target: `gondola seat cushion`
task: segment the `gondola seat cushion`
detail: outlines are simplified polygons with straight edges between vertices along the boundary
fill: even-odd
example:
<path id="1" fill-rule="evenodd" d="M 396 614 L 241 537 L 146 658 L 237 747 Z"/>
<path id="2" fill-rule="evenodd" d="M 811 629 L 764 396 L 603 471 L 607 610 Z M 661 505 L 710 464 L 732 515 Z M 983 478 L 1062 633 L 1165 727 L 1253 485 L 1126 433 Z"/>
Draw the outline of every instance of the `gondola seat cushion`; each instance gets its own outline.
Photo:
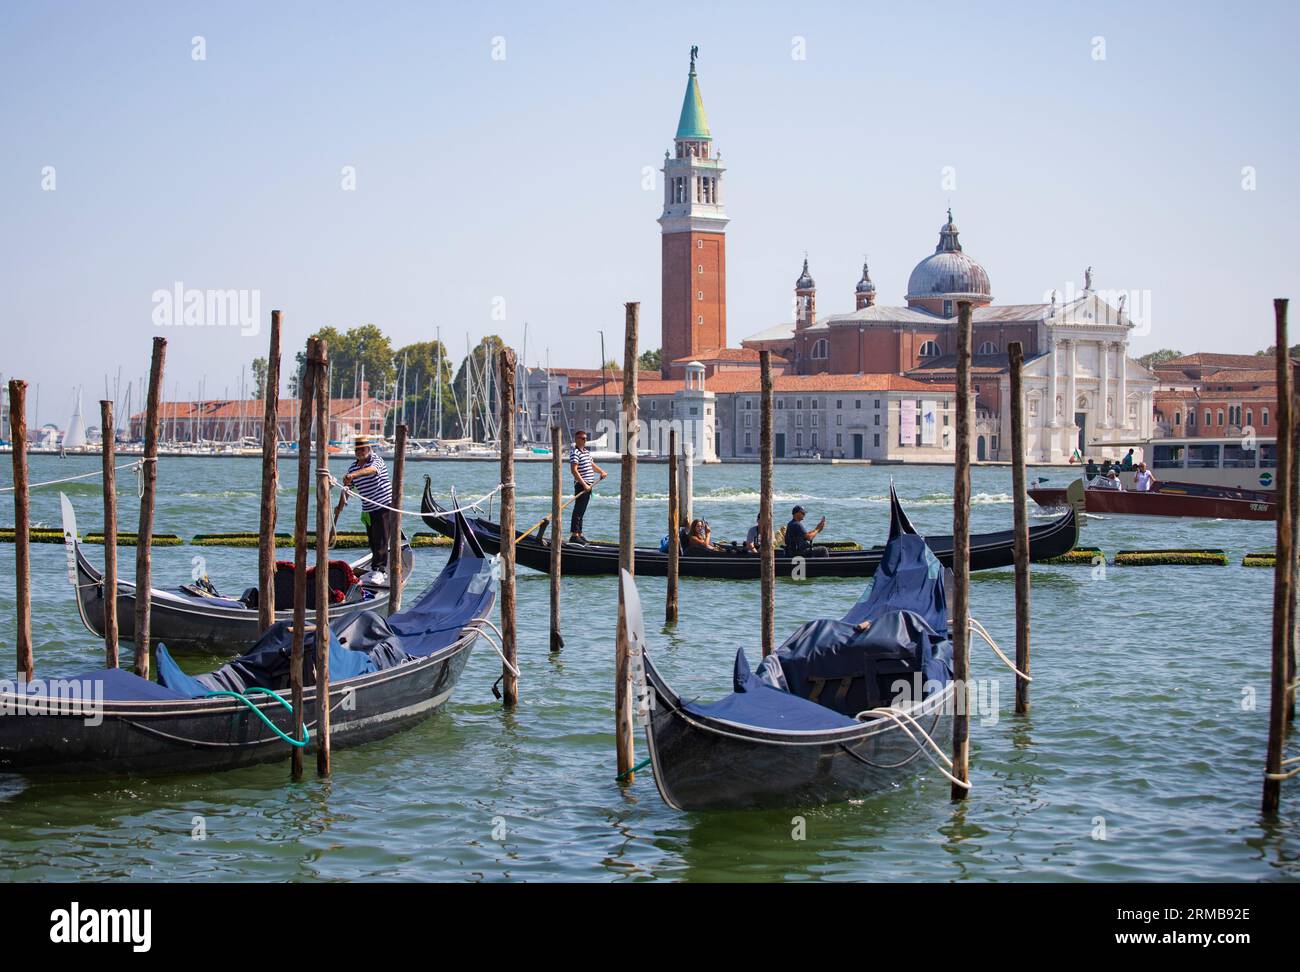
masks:
<path id="1" fill-rule="evenodd" d="M 347 561 L 333 560 L 328 562 L 328 571 L 331 603 L 341 603 L 360 581 Z M 275 598 L 277 606 L 291 606 L 294 600 L 294 582 L 295 564 L 289 561 L 277 561 L 274 577 Z M 313 565 L 307 569 L 306 608 L 314 611 L 316 604 L 316 569 Z"/>

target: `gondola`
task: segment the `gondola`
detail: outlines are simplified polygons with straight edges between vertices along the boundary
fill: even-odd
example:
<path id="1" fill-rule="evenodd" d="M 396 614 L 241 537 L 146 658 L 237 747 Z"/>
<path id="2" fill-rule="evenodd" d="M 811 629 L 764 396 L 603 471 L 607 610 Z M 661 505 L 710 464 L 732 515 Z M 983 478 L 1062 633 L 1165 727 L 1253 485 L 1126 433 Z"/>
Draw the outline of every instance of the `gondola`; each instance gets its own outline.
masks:
<path id="1" fill-rule="evenodd" d="M 870 588 L 842 619 L 819 619 L 804 624 L 754 671 L 741 648 L 736 655 L 731 694 L 713 703 L 684 699 L 669 686 L 647 652 L 644 620 L 633 577 L 622 572 L 626 634 L 630 646 L 637 720 L 644 726 L 654 781 L 665 803 L 678 810 L 773 808 L 841 802 L 883 790 L 927 765 L 923 732 L 937 742 L 947 731 L 955 695 L 943 570 L 924 539 L 913 531 L 895 498 L 891 496 L 891 535 Z M 862 621 L 871 621 L 869 630 L 858 629 Z"/>
<path id="2" fill-rule="evenodd" d="M 172 651 L 196 651 L 231 656 L 256 639 L 260 630 L 255 587 L 238 598 L 221 595 L 206 579 L 203 585 L 182 585 L 173 590 L 151 589 L 151 643 L 165 643 Z M 354 561 L 333 560 L 329 565 L 331 590 L 337 601 L 331 605 L 331 615 L 341 620 L 372 610 L 386 611 L 389 602 L 390 588 L 370 585 L 364 577 L 370 571 L 371 556 L 369 552 Z M 75 559 L 75 591 L 79 615 L 87 630 L 103 637 L 104 587 L 102 574 L 86 557 L 79 540 L 71 504 L 62 496 L 65 541 L 72 546 Z M 118 611 L 119 637 L 123 640 L 134 640 L 136 584 L 118 578 Z M 276 604 L 291 604 L 293 564 L 285 562 L 276 566 Z M 410 580 L 414 559 L 410 546 L 403 544 L 402 586 Z M 290 620 L 292 609 L 276 611 L 276 620 Z M 314 608 L 315 588 L 309 583 L 309 605 Z"/>
<path id="3" fill-rule="evenodd" d="M 885 547 L 856 550 L 830 549 L 826 557 L 791 557 L 777 550 L 776 569 L 778 576 L 827 577 L 872 577 L 881 561 Z M 1030 560 L 1041 561 L 1062 555 L 1076 547 L 1082 516 L 1083 491 L 1081 484 L 1071 487 L 1069 509 L 1056 520 L 1030 528 Z M 760 558 L 737 547 L 734 551 L 700 555 L 683 550 L 679 558 L 679 575 L 685 577 L 754 580 L 760 578 Z M 619 557 L 617 544 L 594 542 L 583 545 L 561 542 L 561 568 L 564 575 L 617 575 Z M 1014 564 L 1014 535 L 1011 530 L 971 535 L 970 570 L 1005 568 Z M 537 531 L 515 542 L 517 563 L 542 572 L 550 572 L 550 544 Z M 452 525 L 432 496 L 430 479 L 426 477 L 421 509 L 424 522 L 434 531 L 450 536 Z M 667 576 L 667 554 L 658 548 L 638 547 L 635 552 L 637 574 L 643 576 Z M 496 554 L 500 547 L 500 525 L 479 516 L 470 522 L 486 551 Z M 944 566 L 951 567 L 952 537 L 929 537 L 926 542 Z"/>
<path id="4" fill-rule="evenodd" d="M 105 669 L 69 678 L 0 685 L 0 770 L 33 777 L 88 778 L 224 770 L 286 758 L 288 749 L 281 734 L 293 735 L 292 717 L 281 702 L 263 690 L 284 691 L 288 684 L 292 634 L 289 624 L 278 621 L 249 651 L 211 674 L 185 675 L 163 645 L 156 648 L 159 681 L 150 681 L 120 669 Z M 330 660 L 331 747 L 337 750 L 389 736 L 423 721 L 449 698 L 494 607 L 496 591 L 491 564 L 460 515 L 449 561 L 430 587 L 405 609 L 386 618 L 372 610 L 331 621 Z M 308 631 L 305 648 L 304 712 L 310 737 L 305 748 L 315 749 L 315 636 Z"/>

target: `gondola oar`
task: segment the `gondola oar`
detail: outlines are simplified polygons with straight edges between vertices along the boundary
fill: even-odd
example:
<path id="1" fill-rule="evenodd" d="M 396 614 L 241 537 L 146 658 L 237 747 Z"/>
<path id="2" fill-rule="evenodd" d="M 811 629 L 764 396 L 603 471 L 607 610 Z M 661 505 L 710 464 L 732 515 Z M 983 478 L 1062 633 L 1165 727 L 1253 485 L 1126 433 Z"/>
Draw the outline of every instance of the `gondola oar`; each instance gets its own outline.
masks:
<path id="1" fill-rule="evenodd" d="M 516 541 L 524 539 L 550 520 L 550 515 L 544 517 L 527 530 L 517 534 Z M 574 494 L 560 506 L 561 512 L 579 497 L 594 490 L 594 484 L 585 489 Z"/>

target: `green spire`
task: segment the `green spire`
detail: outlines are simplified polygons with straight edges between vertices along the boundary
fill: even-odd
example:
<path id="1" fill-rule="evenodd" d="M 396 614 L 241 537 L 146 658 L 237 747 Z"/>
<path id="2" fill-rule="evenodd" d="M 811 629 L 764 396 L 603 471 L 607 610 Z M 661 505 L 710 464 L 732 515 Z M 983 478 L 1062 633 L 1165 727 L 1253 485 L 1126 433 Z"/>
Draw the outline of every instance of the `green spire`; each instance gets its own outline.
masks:
<path id="1" fill-rule="evenodd" d="M 701 98 L 694 62 L 698 52 L 698 47 L 692 47 L 689 77 L 675 139 L 712 139 Z"/>

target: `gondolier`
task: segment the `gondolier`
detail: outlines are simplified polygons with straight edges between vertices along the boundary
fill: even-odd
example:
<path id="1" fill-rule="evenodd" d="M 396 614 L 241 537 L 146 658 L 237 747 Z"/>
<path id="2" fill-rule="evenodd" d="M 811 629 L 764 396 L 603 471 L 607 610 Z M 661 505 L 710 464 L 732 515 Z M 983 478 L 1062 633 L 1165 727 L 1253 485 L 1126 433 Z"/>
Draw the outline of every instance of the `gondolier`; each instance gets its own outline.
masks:
<path id="1" fill-rule="evenodd" d="M 391 484 L 386 466 L 382 458 L 372 449 L 370 436 L 357 436 L 354 440 L 354 459 L 343 479 L 343 484 L 362 496 L 361 520 L 365 526 L 374 569 L 367 579 L 368 583 L 379 585 L 386 583 L 384 567 L 387 563 L 390 525 L 393 514 L 387 507 L 393 506 Z M 345 492 L 338 509 L 347 501 Z"/>
<path id="2" fill-rule="evenodd" d="M 596 464 L 586 446 L 588 435 L 585 430 L 578 430 L 574 436 L 574 444 L 570 452 L 569 459 L 571 470 L 574 480 L 574 492 L 577 497 L 571 517 L 571 533 L 568 542 L 584 544 L 587 542 L 583 532 L 583 520 L 591 495 L 591 491 L 597 482 L 606 478 L 607 473 Z"/>

